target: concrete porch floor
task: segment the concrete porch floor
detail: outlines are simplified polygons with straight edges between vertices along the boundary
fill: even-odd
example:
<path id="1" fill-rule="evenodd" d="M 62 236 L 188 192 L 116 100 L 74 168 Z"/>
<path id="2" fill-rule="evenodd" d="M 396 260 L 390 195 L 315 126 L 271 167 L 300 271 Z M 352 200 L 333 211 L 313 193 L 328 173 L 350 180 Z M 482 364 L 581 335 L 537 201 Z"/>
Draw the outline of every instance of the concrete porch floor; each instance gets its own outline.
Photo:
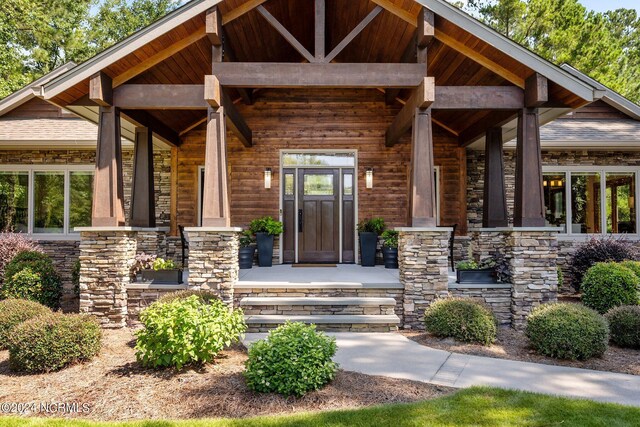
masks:
<path id="1" fill-rule="evenodd" d="M 316 283 L 320 282 L 325 283 L 391 283 L 395 284 L 399 283 L 399 270 L 395 269 L 385 269 L 384 266 L 367 267 L 363 267 L 353 264 L 339 264 L 335 267 L 294 267 L 288 263 L 283 265 L 274 265 L 271 267 L 259 267 L 255 266 L 250 269 L 242 269 L 239 273 L 239 282 L 267 282 L 290 283 Z"/>

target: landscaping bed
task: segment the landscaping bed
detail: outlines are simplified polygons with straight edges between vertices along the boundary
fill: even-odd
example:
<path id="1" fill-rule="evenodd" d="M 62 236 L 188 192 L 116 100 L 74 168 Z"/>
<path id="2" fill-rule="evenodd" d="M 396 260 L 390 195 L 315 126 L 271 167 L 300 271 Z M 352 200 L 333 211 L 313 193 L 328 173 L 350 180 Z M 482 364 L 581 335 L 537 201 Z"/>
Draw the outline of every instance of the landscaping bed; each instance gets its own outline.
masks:
<path id="1" fill-rule="evenodd" d="M 582 361 L 561 360 L 540 355 L 536 353 L 530 347 L 524 332 L 520 332 L 508 327 L 502 327 L 498 329 L 496 342 L 488 346 L 457 341 L 451 338 L 438 338 L 428 333 L 415 331 L 401 331 L 407 338 L 426 346 L 451 352 L 514 360 L 546 364 L 568 366 L 580 368 L 640 375 L 640 350 L 621 348 L 610 345 L 602 358 L 594 358 Z"/>
<path id="2" fill-rule="evenodd" d="M 131 329 L 104 330 L 103 347 L 99 355 L 89 362 L 72 366 L 57 372 L 33 375 L 17 374 L 9 370 L 8 351 L 0 351 L 0 402 L 56 402 L 88 404 L 90 411 L 64 415 L 100 420 L 155 419 L 186 419 L 208 417 L 246 417 L 264 414 L 270 415 L 295 412 L 358 408 L 380 404 L 421 401 L 451 393 L 454 389 L 411 381 L 369 376 L 340 370 L 335 380 L 321 390 L 312 392 L 301 398 L 286 398 L 279 395 L 254 393 L 248 390 L 242 373 L 247 355 L 243 346 L 237 345 L 221 353 L 215 363 L 196 368 L 154 370 L 142 368 L 136 361 L 133 347 L 135 338 Z M 43 417 L 47 413 L 28 414 Z M 49 414 L 60 417 L 60 413 Z"/>

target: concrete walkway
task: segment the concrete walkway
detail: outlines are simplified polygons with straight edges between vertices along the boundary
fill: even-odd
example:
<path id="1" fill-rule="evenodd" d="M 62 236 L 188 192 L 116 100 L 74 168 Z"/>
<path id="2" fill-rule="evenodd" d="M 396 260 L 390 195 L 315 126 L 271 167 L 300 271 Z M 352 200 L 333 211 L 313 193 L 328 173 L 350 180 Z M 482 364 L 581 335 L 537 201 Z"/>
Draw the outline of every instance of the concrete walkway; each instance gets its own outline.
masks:
<path id="1" fill-rule="evenodd" d="M 585 398 L 601 401 L 640 406 L 640 376 L 524 362 L 452 353 L 423 346 L 399 334 L 393 333 L 329 333 L 337 338 L 338 351 L 334 360 L 338 362 L 342 369 L 372 375 L 378 375 L 418 381 L 459 388 L 481 385 L 523 390 L 554 395 Z M 246 336 L 244 341 L 247 345 L 266 336 L 266 333 L 251 333 Z"/>

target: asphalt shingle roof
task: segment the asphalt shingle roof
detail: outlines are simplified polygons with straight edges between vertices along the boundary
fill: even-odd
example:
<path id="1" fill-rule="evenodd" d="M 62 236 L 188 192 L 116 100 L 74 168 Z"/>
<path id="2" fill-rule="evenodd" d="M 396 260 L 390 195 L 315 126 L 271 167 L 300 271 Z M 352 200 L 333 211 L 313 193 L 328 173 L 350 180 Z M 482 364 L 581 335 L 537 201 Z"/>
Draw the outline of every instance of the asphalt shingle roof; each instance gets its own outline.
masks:
<path id="1" fill-rule="evenodd" d="M 84 119 L 76 118 L 22 118 L 18 119 L 0 118 L 0 141 L 97 141 L 98 126 Z"/>
<path id="2" fill-rule="evenodd" d="M 640 145 L 640 121 L 628 119 L 559 119 L 541 127 L 541 141 L 603 141 L 607 142 L 630 141 L 637 141 Z"/>

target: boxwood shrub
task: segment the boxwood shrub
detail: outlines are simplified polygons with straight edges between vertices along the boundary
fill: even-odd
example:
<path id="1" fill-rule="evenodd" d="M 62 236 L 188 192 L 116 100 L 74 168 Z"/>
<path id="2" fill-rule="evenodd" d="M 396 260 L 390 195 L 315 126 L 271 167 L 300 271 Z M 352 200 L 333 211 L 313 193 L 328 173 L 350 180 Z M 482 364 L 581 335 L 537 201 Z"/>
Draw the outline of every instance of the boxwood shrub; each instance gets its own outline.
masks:
<path id="1" fill-rule="evenodd" d="M 212 301 L 219 301 L 220 299 L 217 293 L 207 290 L 182 290 L 168 293 L 158 298 L 157 303 L 166 303 L 181 299 L 186 299 L 193 295 L 197 296 L 199 300 L 203 302 L 208 303 Z"/>
<path id="2" fill-rule="evenodd" d="M 136 355 L 138 360 L 143 366 L 156 368 L 172 366 L 179 369 L 188 364 L 211 362 L 218 353 L 238 340 L 246 329 L 243 313 L 240 309 L 231 310 L 221 300 L 211 300 L 204 302 L 199 295 L 192 295 L 185 298 L 176 298 L 166 302 L 155 302 L 141 313 L 140 319 L 145 328 L 137 332 Z"/>
<path id="3" fill-rule="evenodd" d="M 287 396 L 301 396 L 310 391 L 317 390 L 335 378 L 336 371 L 338 366 L 332 359 L 337 349 L 335 339 L 317 331 L 315 325 L 308 325 L 298 322 L 293 323 L 288 322 L 270 332 L 266 339 L 258 341 L 250 346 L 244 375 L 249 389 L 260 392 L 274 392 Z"/>
<path id="4" fill-rule="evenodd" d="M 621 265 L 628 268 L 633 271 L 640 280 L 640 261 L 636 261 L 628 260 L 620 263 L 620 265 Z"/>
<path id="5" fill-rule="evenodd" d="M 495 341 L 497 332 L 497 322 L 491 310 L 479 303 L 469 299 L 459 298 L 448 298 L 435 301 L 426 309 L 424 319 L 426 330 L 437 337 L 451 337 L 461 341 L 478 343 L 488 345 Z"/>
<path id="6" fill-rule="evenodd" d="M 16 326 L 11 330 L 9 338 L 9 365 L 12 370 L 29 373 L 47 372 L 59 370 L 71 364 L 89 360 L 99 353 L 101 346 L 102 329 L 95 317 L 77 314 L 64 314 L 60 312 L 44 314 L 30 319 Z"/>
<path id="7" fill-rule="evenodd" d="M 6 349 L 8 346 L 8 338 L 11 330 L 17 325 L 23 322 L 39 315 L 51 313 L 50 309 L 36 302 L 20 299 L 12 299 L 0 300 L 0 349 Z"/>
<path id="8" fill-rule="evenodd" d="M 586 306 L 594 309 L 603 314 L 607 312 L 611 308 L 622 305 L 634 305 L 638 304 L 638 284 L 640 280 L 630 269 L 618 263 L 611 262 L 607 263 L 598 263 L 589 269 L 583 278 L 582 289 L 582 301 Z"/>
<path id="9" fill-rule="evenodd" d="M 34 251 L 25 251 L 17 254 L 5 267 L 5 279 L 0 291 L 4 298 L 19 297 L 23 297 L 36 301 L 49 307 L 55 309 L 59 308 L 62 291 L 62 282 L 60 277 L 56 271 L 49 256 L 40 252 Z M 25 274 L 24 270 L 30 271 Z"/>
<path id="10" fill-rule="evenodd" d="M 613 343 L 621 347 L 640 349 L 640 306 L 620 306 L 612 309 L 604 315 L 609 322 L 610 328 L 610 338 Z"/>
<path id="11" fill-rule="evenodd" d="M 531 346 L 539 353 L 547 356 L 561 359 L 582 360 L 601 356 L 606 351 L 609 337 L 609 329 L 607 320 L 597 312 L 578 304 L 554 303 L 552 304 L 544 304 L 534 309 L 529 316 L 525 332 Z"/>

